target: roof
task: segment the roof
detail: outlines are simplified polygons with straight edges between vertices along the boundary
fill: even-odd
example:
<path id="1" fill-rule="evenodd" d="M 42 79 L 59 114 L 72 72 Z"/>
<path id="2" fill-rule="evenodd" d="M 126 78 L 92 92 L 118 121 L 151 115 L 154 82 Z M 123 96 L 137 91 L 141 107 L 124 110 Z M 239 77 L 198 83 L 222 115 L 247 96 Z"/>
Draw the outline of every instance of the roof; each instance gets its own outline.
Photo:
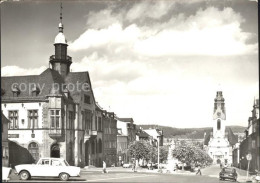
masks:
<path id="1" fill-rule="evenodd" d="M 9 123 L 10 122 L 2 112 L 1 114 L 1 121 L 4 123 Z"/>
<path id="2" fill-rule="evenodd" d="M 3 95 L 2 97 L 2 101 L 8 100 L 9 101 L 16 101 L 29 99 L 32 100 L 41 100 L 46 98 L 46 96 L 53 95 L 59 95 L 63 96 L 63 93 L 61 91 L 63 85 L 67 85 L 70 92 L 70 96 L 72 97 L 73 101 L 79 103 L 81 100 L 81 90 L 77 90 L 77 82 L 80 89 L 85 86 L 84 83 L 88 83 L 90 87 L 89 86 L 87 90 L 92 94 L 95 103 L 94 95 L 91 86 L 90 78 L 88 72 L 69 72 L 64 81 L 63 77 L 58 73 L 58 72 L 50 68 L 48 68 L 43 72 L 39 75 L 19 76 L 1 77 L 1 90 Z M 13 92 L 12 87 L 15 83 L 20 89 L 20 93 L 18 97 L 13 97 Z M 38 95 L 33 95 L 32 91 L 35 90 L 35 84 L 39 91 Z M 69 89 L 69 83 L 73 83 L 75 89 Z M 58 85 L 60 90 L 55 90 L 54 83 Z"/>
<path id="3" fill-rule="evenodd" d="M 2 100 L 7 99 L 13 100 L 17 100 L 27 98 L 40 98 L 45 97 L 50 93 L 52 89 L 53 83 L 56 83 L 60 85 L 65 82 L 64 81 L 61 75 L 56 71 L 52 69 L 48 68 L 43 72 L 39 75 L 19 76 L 1 77 L 1 89 L 5 91 L 4 95 L 2 96 Z M 16 85 L 19 87 L 20 91 L 19 97 L 13 97 L 13 93 L 12 86 Z M 37 96 L 33 96 L 32 91 L 33 90 L 35 85 L 41 90 Z"/>
<path id="4" fill-rule="evenodd" d="M 133 118 L 117 118 L 117 120 L 124 122 L 134 122 Z"/>
<path id="5" fill-rule="evenodd" d="M 55 38 L 54 43 L 55 44 L 67 44 L 67 41 L 65 35 L 63 34 L 65 33 L 59 32 Z"/>
<path id="6" fill-rule="evenodd" d="M 213 128 L 210 132 L 205 132 L 204 141 L 204 145 L 208 145 L 208 143 L 210 140 L 211 135 L 210 135 L 212 131 L 213 133 Z"/>
<path id="7" fill-rule="evenodd" d="M 225 132 L 227 133 L 227 137 L 230 144 L 231 145 L 235 145 L 238 141 L 238 137 L 236 134 L 235 136 L 231 128 L 230 127 L 226 127 Z M 211 132 L 204 132 L 206 133 L 204 139 L 204 145 L 208 145 L 208 144 L 210 140 L 211 135 L 209 134 L 214 130 L 211 130 Z"/>
<path id="8" fill-rule="evenodd" d="M 228 135 L 228 141 L 229 141 L 231 145 L 235 145 L 238 141 L 238 137 L 236 134 L 235 136 L 231 128 L 229 127 L 228 126 L 225 130 L 226 133 L 227 131 Z"/>
<path id="9" fill-rule="evenodd" d="M 137 135 L 141 138 L 149 138 L 150 135 L 144 131 L 140 130 L 139 134 Z"/>

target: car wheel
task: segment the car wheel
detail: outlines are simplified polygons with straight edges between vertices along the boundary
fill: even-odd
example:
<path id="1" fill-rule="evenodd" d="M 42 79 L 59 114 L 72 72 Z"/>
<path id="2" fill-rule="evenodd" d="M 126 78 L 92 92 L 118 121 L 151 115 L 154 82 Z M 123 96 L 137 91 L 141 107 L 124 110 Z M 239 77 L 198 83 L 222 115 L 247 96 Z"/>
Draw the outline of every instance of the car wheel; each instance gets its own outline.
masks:
<path id="1" fill-rule="evenodd" d="M 24 170 L 20 172 L 19 176 L 21 180 L 28 180 L 30 177 L 30 175 L 28 171 L 27 171 Z"/>
<path id="2" fill-rule="evenodd" d="M 60 180 L 65 181 L 67 181 L 69 179 L 69 175 L 66 173 L 61 173 L 59 176 Z"/>

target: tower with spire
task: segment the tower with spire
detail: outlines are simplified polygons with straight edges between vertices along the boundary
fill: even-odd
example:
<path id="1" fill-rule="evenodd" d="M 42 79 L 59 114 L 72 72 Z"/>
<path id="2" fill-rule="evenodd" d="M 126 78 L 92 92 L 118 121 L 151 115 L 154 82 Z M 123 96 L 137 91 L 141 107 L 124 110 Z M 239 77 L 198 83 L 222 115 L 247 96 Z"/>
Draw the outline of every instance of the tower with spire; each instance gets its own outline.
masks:
<path id="1" fill-rule="evenodd" d="M 60 9 L 60 22 L 58 28 L 59 28 L 59 32 L 55 38 L 54 42 L 55 50 L 55 55 L 50 56 L 50 60 L 51 68 L 59 72 L 60 75 L 64 78 L 67 76 L 70 71 L 70 66 L 72 62 L 72 61 L 71 57 L 67 55 L 67 46 L 68 46 L 66 38 L 63 32 L 64 26 L 63 28 L 62 19 L 62 4 L 61 2 Z"/>

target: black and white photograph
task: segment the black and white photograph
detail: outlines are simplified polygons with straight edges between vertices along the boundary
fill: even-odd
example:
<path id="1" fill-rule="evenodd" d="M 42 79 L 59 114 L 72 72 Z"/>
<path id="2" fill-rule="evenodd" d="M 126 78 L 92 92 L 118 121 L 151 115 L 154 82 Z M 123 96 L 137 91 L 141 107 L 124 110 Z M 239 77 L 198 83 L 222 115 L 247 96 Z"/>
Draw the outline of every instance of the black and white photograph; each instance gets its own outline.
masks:
<path id="1" fill-rule="evenodd" d="M 1 30 L 1 89 L 2 169 L 1 178 L 2 182 L 115 182 L 206 183 L 247 182 L 260 183 L 259 91 L 259 55 L 258 0 L 0 0 Z"/>

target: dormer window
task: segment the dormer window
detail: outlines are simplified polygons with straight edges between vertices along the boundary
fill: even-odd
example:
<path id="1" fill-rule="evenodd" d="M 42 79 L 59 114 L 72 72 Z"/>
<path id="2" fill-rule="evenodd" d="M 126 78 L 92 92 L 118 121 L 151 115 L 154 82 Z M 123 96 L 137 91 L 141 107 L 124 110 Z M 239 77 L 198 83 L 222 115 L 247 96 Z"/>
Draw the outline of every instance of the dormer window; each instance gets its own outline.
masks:
<path id="1" fill-rule="evenodd" d="M 90 96 L 88 95 L 84 95 L 84 103 L 91 104 Z"/>
<path id="2" fill-rule="evenodd" d="M 19 88 L 17 87 L 19 86 L 12 86 L 13 97 L 18 97 L 20 93 L 21 93 Z"/>
<path id="3" fill-rule="evenodd" d="M 40 90 L 35 84 L 32 89 L 32 96 L 38 96 L 39 92 L 40 94 Z"/>

